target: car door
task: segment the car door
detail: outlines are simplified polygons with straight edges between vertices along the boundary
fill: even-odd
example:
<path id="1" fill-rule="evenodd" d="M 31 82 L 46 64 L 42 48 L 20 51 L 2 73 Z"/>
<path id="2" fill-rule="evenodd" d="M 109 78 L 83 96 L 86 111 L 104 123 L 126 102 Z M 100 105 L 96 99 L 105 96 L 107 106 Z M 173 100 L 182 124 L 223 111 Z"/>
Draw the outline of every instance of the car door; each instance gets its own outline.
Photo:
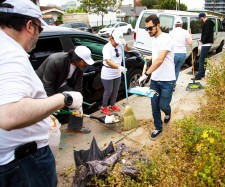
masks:
<path id="1" fill-rule="evenodd" d="M 91 50 L 92 56 L 92 57 L 95 62 L 92 66 L 88 66 L 84 69 L 83 88 L 83 93 L 84 101 L 89 103 L 93 103 L 97 101 L 101 102 L 103 94 L 104 89 L 101 80 L 101 74 L 102 62 L 103 58 L 102 53 L 103 46 L 107 43 L 107 40 L 97 37 L 89 35 L 85 35 L 85 32 L 81 35 L 71 36 L 72 41 L 74 45 L 74 46 L 83 45 L 87 47 Z"/>
<path id="2" fill-rule="evenodd" d="M 126 34 L 128 29 L 127 26 L 127 24 L 125 23 L 120 23 L 120 30 L 124 33 L 122 34 Z"/>

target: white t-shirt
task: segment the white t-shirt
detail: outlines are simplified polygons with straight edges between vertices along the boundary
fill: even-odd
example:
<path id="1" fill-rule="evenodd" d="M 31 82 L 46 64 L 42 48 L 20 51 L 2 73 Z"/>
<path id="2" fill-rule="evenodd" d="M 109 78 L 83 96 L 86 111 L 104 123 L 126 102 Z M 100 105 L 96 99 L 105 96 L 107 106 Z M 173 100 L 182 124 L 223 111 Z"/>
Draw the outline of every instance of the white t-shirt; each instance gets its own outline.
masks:
<path id="1" fill-rule="evenodd" d="M 173 40 L 174 46 L 174 53 L 186 53 L 186 39 L 190 37 L 190 35 L 188 31 L 184 29 L 181 28 L 181 27 L 177 27 L 175 28 L 171 31 L 169 33 Z"/>
<path id="2" fill-rule="evenodd" d="M 110 80 L 115 79 L 119 77 L 121 77 L 121 73 L 118 69 L 114 69 L 109 66 L 106 62 L 105 60 L 107 59 L 111 59 L 114 63 L 121 65 L 122 59 L 122 49 L 123 45 L 117 45 L 116 48 L 112 46 L 111 42 L 109 41 L 103 48 L 102 52 L 103 54 L 103 65 L 101 72 L 101 78 L 106 80 Z M 116 53 L 115 49 L 119 50 L 118 51 L 119 56 L 117 57 L 116 58 Z M 105 67 L 106 66 L 108 67 Z"/>
<path id="3" fill-rule="evenodd" d="M 152 62 L 154 63 L 160 52 L 165 50 L 169 51 L 169 52 L 165 58 L 163 63 L 153 72 L 152 71 L 151 79 L 157 81 L 171 81 L 176 79 L 175 77 L 175 73 L 174 56 L 173 49 L 172 38 L 166 33 L 161 33 L 157 38 L 153 37 L 152 44 Z"/>
<path id="4" fill-rule="evenodd" d="M 36 74 L 31 65 L 28 58 L 29 56 L 24 50 L 17 42 L 0 30 L 0 105 L 16 102 L 25 97 L 32 98 L 46 98 L 47 96 L 42 83 Z M 14 159 L 14 149 L 20 145 L 25 144 L 29 142 L 36 141 L 38 148 L 48 145 L 48 140 L 50 124 L 50 118 L 47 118 L 37 123 L 25 128 L 15 130 L 7 131 L 0 129 L 0 166 L 8 163 Z"/>

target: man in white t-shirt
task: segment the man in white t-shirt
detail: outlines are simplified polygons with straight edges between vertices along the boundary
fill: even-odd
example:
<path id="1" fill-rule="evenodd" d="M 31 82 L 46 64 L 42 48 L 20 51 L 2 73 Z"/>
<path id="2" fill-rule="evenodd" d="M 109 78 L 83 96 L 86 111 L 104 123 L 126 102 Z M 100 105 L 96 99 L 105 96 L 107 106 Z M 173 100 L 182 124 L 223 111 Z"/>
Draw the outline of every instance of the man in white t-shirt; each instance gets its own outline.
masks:
<path id="1" fill-rule="evenodd" d="M 155 96 L 151 98 L 152 112 L 154 120 L 155 129 L 150 136 L 150 139 L 154 140 L 161 134 L 163 129 L 162 124 L 161 113 L 161 109 L 165 114 L 164 123 L 169 123 L 171 116 L 171 110 L 170 103 L 172 98 L 173 88 L 175 81 L 176 77 L 175 76 L 174 55 L 172 41 L 171 37 L 167 34 L 162 32 L 160 28 L 160 22 L 158 16 L 152 15 L 145 19 L 146 27 L 147 32 L 149 33 L 150 37 L 153 37 L 152 46 L 152 64 L 145 74 L 139 78 L 139 84 L 145 82 L 147 78 L 151 75 L 150 89 L 155 90 L 160 96 Z"/>
<path id="2" fill-rule="evenodd" d="M 102 104 L 100 111 L 105 114 L 108 115 L 110 114 L 109 109 L 112 111 L 119 112 L 121 108 L 119 108 L 115 105 L 121 80 L 121 72 L 126 74 L 127 69 L 125 68 L 121 65 L 122 61 L 122 50 L 129 51 L 130 47 L 127 46 L 125 41 L 123 38 L 123 33 L 118 29 L 114 29 L 111 34 L 109 40 L 109 42 L 104 46 L 102 51 L 103 55 L 103 66 L 101 72 L 101 78 L 104 88 L 104 90 Z M 109 107 L 108 105 L 109 102 Z"/>
<path id="3" fill-rule="evenodd" d="M 176 81 L 177 81 L 179 74 L 181 68 L 186 59 L 186 44 L 192 45 L 192 40 L 191 36 L 188 31 L 182 28 L 183 23 L 180 17 L 177 17 L 175 20 L 175 28 L 171 31 L 169 33 L 173 40 L 174 48 L 174 60 L 176 77 Z M 174 85 L 174 89 L 175 91 L 175 87 Z"/>
<path id="4" fill-rule="evenodd" d="M 78 110 L 82 106 L 83 96 L 78 92 L 70 92 L 54 95 L 48 98 L 40 79 L 38 78 L 29 61 L 27 52 L 30 52 L 36 45 L 39 35 L 42 30 L 41 24 L 46 24 L 42 19 L 42 14 L 38 7 L 30 0 L 7 0 L 0 3 L 0 94 L 0 184 L 1 187 L 23 187 L 27 186 L 38 187 L 55 187 L 57 184 L 57 179 L 55 161 L 54 157 L 48 145 L 48 140 L 50 125 L 50 119 L 48 116 L 57 110 L 64 107 L 65 105 Z"/>

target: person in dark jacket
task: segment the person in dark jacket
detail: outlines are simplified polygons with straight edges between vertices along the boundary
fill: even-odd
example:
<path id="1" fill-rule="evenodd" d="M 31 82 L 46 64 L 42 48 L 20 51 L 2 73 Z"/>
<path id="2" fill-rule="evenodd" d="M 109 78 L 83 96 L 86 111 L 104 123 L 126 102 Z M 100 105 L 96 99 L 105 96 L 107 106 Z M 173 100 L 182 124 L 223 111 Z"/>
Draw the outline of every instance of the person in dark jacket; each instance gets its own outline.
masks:
<path id="1" fill-rule="evenodd" d="M 67 53 L 63 52 L 55 53 L 49 56 L 36 71 L 37 74 L 43 83 L 43 84 L 48 96 L 66 91 L 77 91 L 82 93 L 83 77 L 83 69 L 88 65 L 92 65 L 95 63 L 91 57 L 91 51 L 85 46 L 77 46 L 76 48 L 71 50 Z M 67 129 L 68 131 L 73 132 L 89 133 L 92 131 L 88 128 L 83 126 L 83 118 L 76 117 L 71 115 L 70 117 Z"/>
<path id="2" fill-rule="evenodd" d="M 191 79 L 193 80 L 201 80 L 205 75 L 206 63 L 206 59 L 208 55 L 208 53 L 213 43 L 214 33 L 214 26 L 215 24 L 209 18 L 208 20 L 205 13 L 200 13 L 199 15 L 199 19 L 204 22 L 202 29 L 201 41 L 200 41 L 202 45 L 201 50 L 199 62 L 199 67 L 198 72 L 196 76 Z"/>

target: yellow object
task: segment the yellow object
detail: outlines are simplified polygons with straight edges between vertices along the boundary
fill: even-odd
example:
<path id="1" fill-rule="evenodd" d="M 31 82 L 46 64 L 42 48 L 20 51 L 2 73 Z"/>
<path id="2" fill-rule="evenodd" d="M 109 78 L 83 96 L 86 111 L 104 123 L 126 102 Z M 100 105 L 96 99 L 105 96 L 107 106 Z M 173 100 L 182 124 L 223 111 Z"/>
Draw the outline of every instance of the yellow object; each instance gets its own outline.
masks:
<path id="1" fill-rule="evenodd" d="M 126 106 L 124 111 L 123 122 L 123 130 L 125 131 L 133 129 L 138 127 L 138 125 L 137 120 L 131 107 L 130 106 Z"/>
<path id="2" fill-rule="evenodd" d="M 195 89 L 193 88 L 198 88 L 198 85 L 193 85 L 189 87 L 192 88 Z"/>

